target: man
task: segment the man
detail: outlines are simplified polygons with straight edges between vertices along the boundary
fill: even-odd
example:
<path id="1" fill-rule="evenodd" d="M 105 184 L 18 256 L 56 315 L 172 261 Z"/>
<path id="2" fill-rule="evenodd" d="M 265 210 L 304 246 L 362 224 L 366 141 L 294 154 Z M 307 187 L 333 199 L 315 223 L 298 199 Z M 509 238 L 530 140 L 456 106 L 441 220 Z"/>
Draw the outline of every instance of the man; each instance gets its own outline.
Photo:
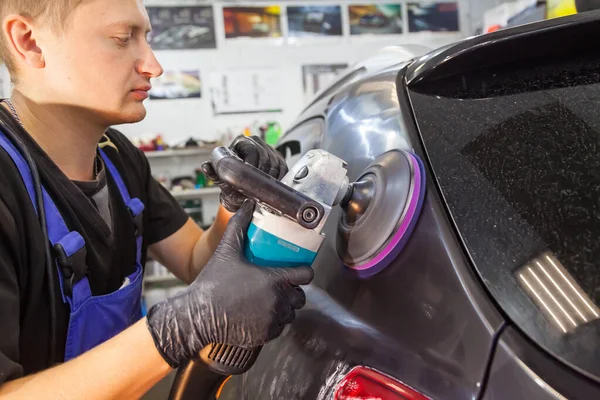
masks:
<path id="1" fill-rule="evenodd" d="M 311 282 L 313 274 L 310 268 L 283 269 L 254 267 L 243 257 L 242 246 L 254 206 L 222 183 L 222 202 L 233 215 L 221 208 L 213 227 L 203 233 L 152 176 L 145 156 L 109 126 L 143 120 L 150 79 L 163 73 L 147 42 L 149 22 L 142 0 L 1 0 L 0 7 L 2 26 L 0 53 L 9 68 L 15 85 L 14 95 L 0 106 L 0 398 L 50 398 L 71 399 L 138 398 L 177 365 L 191 358 L 209 343 L 224 343 L 249 348 L 266 343 L 279 335 L 306 301 L 300 286 Z M 142 320 L 139 303 L 146 251 L 189 284 L 184 293 L 153 306 Z M 283 160 L 273 149 L 256 140 L 244 139 L 232 146 L 239 156 L 279 179 L 287 172 Z M 35 171 L 23 153 L 29 153 L 42 179 L 44 208 L 40 208 L 34 187 Z"/>

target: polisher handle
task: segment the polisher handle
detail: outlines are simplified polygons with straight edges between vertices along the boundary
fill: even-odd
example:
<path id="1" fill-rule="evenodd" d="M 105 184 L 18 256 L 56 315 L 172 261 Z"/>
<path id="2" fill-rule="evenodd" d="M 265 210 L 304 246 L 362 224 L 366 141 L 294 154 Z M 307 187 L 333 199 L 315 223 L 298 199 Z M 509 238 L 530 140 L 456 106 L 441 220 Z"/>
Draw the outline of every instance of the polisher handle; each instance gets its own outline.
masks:
<path id="1" fill-rule="evenodd" d="M 259 203 L 261 203 L 295 221 L 304 228 L 313 229 L 319 225 L 325 213 L 323 206 L 318 202 L 295 190 L 237 157 L 234 152 L 227 147 L 221 146 L 212 150 L 210 161 L 219 179 L 231 186 L 237 191 Z"/>

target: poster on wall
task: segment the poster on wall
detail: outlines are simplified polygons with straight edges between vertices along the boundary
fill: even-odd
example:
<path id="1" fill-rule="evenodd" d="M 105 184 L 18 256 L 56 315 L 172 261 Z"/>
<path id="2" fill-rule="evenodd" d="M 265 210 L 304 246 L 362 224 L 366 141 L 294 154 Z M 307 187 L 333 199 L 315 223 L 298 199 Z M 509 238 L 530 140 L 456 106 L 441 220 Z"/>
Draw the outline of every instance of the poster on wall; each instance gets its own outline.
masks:
<path id="1" fill-rule="evenodd" d="M 228 39 L 244 37 L 257 38 L 278 38 L 282 36 L 281 23 L 281 8 L 278 6 L 269 6 L 265 7 L 224 7 L 223 10 L 225 37 Z"/>
<path id="2" fill-rule="evenodd" d="M 287 6 L 288 35 L 292 37 L 323 36 L 342 36 L 342 29 L 341 6 L 301 6 L 295 7 Z"/>
<path id="3" fill-rule="evenodd" d="M 216 44 L 213 9 L 213 6 L 179 6 L 175 7 L 147 7 L 152 29 L 149 40 L 151 47 L 155 50 L 209 49 L 210 48 L 216 48 Z"/>
<path id="4" fill-rule="evenodd" d="M 314 64 L 312 65 L 306 65 L 302 66 L 303 86 L 304 90 L 305 104 L 311 101 L 317 93 L 332 83 L 340 73 L 348 67 L 348 64 Z"/>
<path id="5" fill-rule="evenodd" d="M 350 35 L 379 34 L 399 34 L 403 32 L 403 27 L 402 6 L 399 4 L 368 4 L 363 5 L 352 5 L 348 7 L 350 22 Z"/>
<path id="6" fill-rule="evenodd" d="M 201 98 L 202 88 L 200 77 L 200 73 L 197 69 L 190 71 L 165 71 L 162 76 L 152 80 L 152 88 L 149 93 L 150 99 L 160 100 L 194 98 Z"/>
<path id="7" fill-rule="evenodd" d="M 457 2 L 412 2 L 407 4 L 409 24 L 409 32 L 421 32 L 425 31 L 438 32 L 459 32 L 459 15 Z"/>
<path id="8" fill-rule="evenodd" d="M 262 69 L 252 69 L 221 71 L 210 74 L 210 90 L 213 109 L 215 115 L 252 113 L 259 112 L 282 112 L 281 99 L 282 78 L 279 69 Z"/>

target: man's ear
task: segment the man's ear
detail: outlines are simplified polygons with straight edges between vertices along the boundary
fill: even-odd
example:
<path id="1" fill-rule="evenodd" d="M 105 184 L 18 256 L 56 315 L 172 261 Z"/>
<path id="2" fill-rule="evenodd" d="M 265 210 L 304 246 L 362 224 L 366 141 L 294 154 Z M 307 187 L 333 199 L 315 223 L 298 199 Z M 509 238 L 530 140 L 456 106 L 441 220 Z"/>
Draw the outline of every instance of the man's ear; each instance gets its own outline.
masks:
<path id="1" fill-rule="evenodd" d="M 16 14 L 10 14 L 3 20 L 2 25 L 3 33 L 7 40 L 7 45 L 15 59 L 32 67 L 37 69 L 45 67 L 45 62 L 43 53 L 37 42 L 37 33 L 38 31 L 33 23 L 29 18 Z"/>

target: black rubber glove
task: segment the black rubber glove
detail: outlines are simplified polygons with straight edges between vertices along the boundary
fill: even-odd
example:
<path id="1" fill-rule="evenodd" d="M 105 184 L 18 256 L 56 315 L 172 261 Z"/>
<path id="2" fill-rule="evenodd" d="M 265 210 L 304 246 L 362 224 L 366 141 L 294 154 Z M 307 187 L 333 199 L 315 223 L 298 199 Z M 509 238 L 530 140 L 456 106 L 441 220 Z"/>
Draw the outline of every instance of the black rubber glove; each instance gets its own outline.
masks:
<path id="1" fill-rule="evenodd" d="M 282 155 L 257 136 L 246 137 L 242 135 L 236 138 L 231 145 L 230 148 L 239 158 L 275 178 L 280 180 L 285 176 L 288 171 L 287 165 Z M 221 188 L 221 202 L 228 211 L 233 212 L 237 211 L 246 198 L 230 186 L 220 180 L 210 162 L 204 162 L 202 166 L 203 171 L 207 177 L 215 182 L 215 184 Z"/>
<path id="2" fill-rule="evenodd" d="M 252 201 L 246 201 L 230 221 L 222 240 L 213 256 L 192 284 L 181 293 L 153 306 L 147 314 L 147 324 L 159 351 L 170 366 L 176 368 L 180 363 L 197 356 L 200 350 L 210 343 L 221 343 L 246 348 L 253 348 L 264 344 L 280 335 L 285 325 L 293 321 L 296 309 L 303 307 L 306 301 L 305 292 L 297 286 L 311 283 L 314 274 L 311 267 L 279 268 L 258 267 L 246 260 L 243 249 L 247 229 L 251 220 L 254 207 Z"/>

